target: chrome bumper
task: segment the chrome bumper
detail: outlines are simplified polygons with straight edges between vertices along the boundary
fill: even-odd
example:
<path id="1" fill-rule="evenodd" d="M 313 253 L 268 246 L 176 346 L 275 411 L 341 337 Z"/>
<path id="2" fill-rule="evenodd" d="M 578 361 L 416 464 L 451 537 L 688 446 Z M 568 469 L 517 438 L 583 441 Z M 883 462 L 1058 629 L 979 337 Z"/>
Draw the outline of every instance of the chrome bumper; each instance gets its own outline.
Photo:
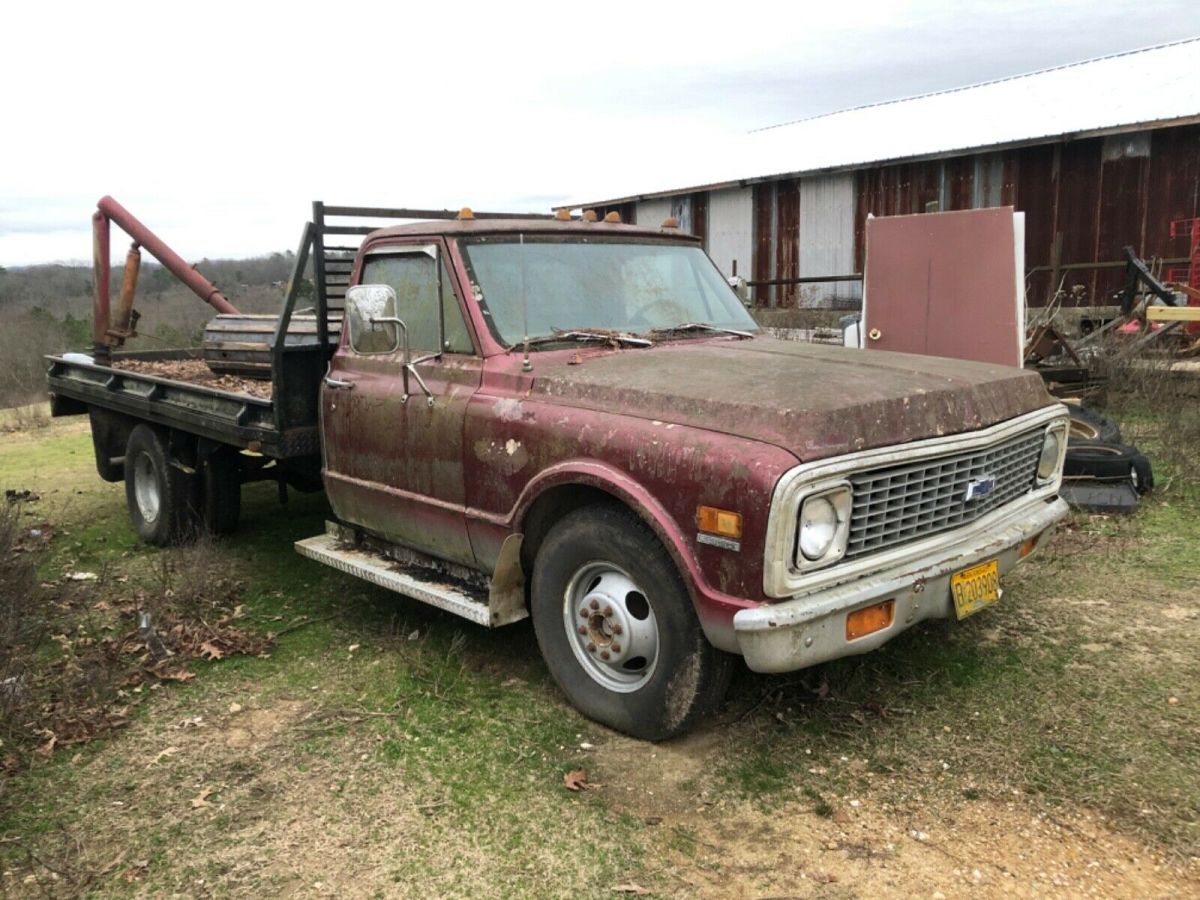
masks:
<path id="1" fill-rule="evenodd" d="M 739 611 L 732 619 L 737 642 L 749 668 L 759 672 L 786 672 L 849 655 L 865 653 L 875 649 L 921 620 L 954 616 L 954 606 L 950 590 L 951 575 L 981 561 L 997 559 L 1001 576 L 1018 563 L 1020 546 L 1028 539 L 1041 534 L 1040 547 L 1056 524 L 1069 511 L 1065 500 L 1054 498 L 1028 501 L 990 526 L 985 536 L 974 534 L 948 542 L 917 559 L 839 585 L 794 596 L 788 600 Z M 895 613 L 891 626 L 854 640 L 846 640 L 846 614 L 888 599 L 895 600 Z"/>

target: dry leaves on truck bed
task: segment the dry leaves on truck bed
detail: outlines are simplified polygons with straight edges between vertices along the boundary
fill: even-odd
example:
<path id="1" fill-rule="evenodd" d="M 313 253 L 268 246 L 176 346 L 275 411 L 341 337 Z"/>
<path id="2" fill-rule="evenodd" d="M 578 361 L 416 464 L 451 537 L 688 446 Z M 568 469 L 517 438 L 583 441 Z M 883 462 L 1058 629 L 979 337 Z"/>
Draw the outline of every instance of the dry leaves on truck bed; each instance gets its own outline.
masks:
<path id="1" fill-rule="evenodd" d="M 242 393 L 261 399 L 272 400 L 272 383 L 268 380 L 261 380 L 218 374 L 211 371 L 202 359 L 183 359 L 179 360 L 117 360 L 113 367 L 123 370 L 235 393 Z"/>

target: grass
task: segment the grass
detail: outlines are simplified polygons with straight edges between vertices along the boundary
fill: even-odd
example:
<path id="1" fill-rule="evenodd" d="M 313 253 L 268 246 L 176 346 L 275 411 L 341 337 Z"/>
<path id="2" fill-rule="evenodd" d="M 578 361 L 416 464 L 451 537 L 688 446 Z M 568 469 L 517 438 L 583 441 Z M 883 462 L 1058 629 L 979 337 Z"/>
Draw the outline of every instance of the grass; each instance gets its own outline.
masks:
<path id="1" fill-rule="evenodd" d="M 247 488 L 240 535 L 216 548 L 217 564 L 239 580 L 246 627 L 282 633 L 268 655 L 195 664 L 196 680 L 139 695 L 129 727 L 86 745 L 70 747 L 0 782 L 0 889 L 17 893 L 301 895 L 612 896 L 615 885 L 636 884 L 669 894 L 788 893 L 798 877 L 825 884 L 835 868 L 862 893 L 888 892 L 864 867 L 881 858 L 927 891 L 925 864 L 951 879 L 952 860 L 894 843 L 927 821 L 1025 822 L 1039 814 L 1070 824 L 1087 815 L 1119 833 L 1125 855 L 1150 854 L 1172 864 L 1200 855 L 1200 694 L 1195 649 L 1200 632 L 1192 559 L 1200 538 L 1200 494 L 1179 480 L 1132 520 L 1075 516 L 1050 545 L 1008 579 L 1001 607 L 967 620 L 914 629 L 880 651 L 778 678 L 739 672 L 720 716 L 692 738 L 656 747 L 619 737 L 583 719 L 562 700 L 542 667 L 528 623 L 492 632 L 402 600 L 295 556 L 289 544 L 320 531 L 327 510 L 320 496 L 297 496 L 281 508 L 270 485 Z M 42 497 L 24 513 L 58 528 L 42 571 L 48 581 L 67 571 L 106 571 L 117 593 L 148 583 L 167 556 L 137 544 L 125 516 L 123 490 L 96 478 L 85 420 L 70 419 L 6 436 L 0 446 L 0 487 L 32 490 Z M 597 789 L 576 794 L 562 789 L 563 775 L 584 767 Z M 790 848 L 788 860 L 766 853 L 780 841 Z"/>

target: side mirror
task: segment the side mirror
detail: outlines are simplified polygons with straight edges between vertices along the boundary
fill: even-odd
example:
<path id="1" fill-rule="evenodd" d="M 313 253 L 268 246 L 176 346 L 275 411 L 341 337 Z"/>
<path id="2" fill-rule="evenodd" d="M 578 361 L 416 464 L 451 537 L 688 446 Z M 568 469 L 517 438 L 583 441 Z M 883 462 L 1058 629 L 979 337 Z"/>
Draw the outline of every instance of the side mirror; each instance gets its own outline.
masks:
<path id="1" fill-rule="evenodd" d="M 391 353 L 401 348 L 402 342 L 407 346 L 407 326 L 396 316 L 397 301 L 394 289 L 387 284 L 366 284 L 349 287 L 346 296 L 346 316 L 349 327 L 349 338 L 351 346 L 357 353 Z M 408 361 L 406 348 L 404 363 Z"/>

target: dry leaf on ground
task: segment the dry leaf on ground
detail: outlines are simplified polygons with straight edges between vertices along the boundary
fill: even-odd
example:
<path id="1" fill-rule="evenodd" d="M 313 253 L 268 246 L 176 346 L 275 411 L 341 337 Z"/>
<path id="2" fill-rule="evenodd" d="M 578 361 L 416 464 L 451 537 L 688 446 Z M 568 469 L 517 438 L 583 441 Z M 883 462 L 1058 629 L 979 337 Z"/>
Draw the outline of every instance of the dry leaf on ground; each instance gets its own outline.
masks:
<path id="1" fill-rule="evenodd" d="M 588 774 L 586 770 L 582 769 L 576 769 L 568 772 L 564 777 L 563 784 L 566 789 L 575 792 L 589 790 L 595 786 L 587 782 Z"/>
<path id="2" fill-rule="evenodd" d="M 201 808 L 211 806 L 207 798 L 211 796 L 215 793 L 215 789 L 211 787 L 206 787 L 201 791 L 199 795 L 191 800 L 192 808 Z"/>
<path id="3" fill-rule="evenodd" d="M 161 762 L 164 758 L 172 756 L 179 752 L 180 748 L 176 746 L 170 746 L 157 753 L 149 765 L 155 765 Z"/>

